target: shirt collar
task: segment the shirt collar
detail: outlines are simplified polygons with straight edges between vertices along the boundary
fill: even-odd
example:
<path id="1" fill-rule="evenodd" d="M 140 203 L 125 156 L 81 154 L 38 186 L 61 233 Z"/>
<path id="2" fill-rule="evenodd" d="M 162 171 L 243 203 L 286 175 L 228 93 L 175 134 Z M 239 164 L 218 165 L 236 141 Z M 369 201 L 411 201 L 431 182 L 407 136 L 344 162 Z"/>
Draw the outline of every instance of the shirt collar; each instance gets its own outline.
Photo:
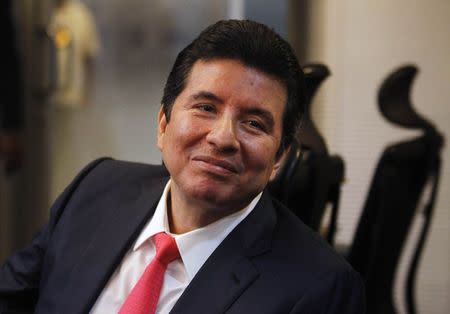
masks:
<path id="1" fill-rule="evenodd" d="M 165 232 L 173 236 L 177 244 L 185 268 L 190 281 L 213 252 L 227 236 L 254 208 L 261 198 L 262 192 L 257 195 L 247 206 L 239 211 L 218 220 L 204 227 L 182 234 L 174 234 L 170 233 L 167 214 L 167 197 L 170 190 L 170 180 L 169 180 L 157 205 L 154 215 L 144 228 L 134 245 L 133 251 L 137 250 L 146 241 L 159 232 Z"/>
<path id="2" fill-rule="evenodd" d="M 163 193 L 159 201 L 155 210 L 154 214 L 150 220 L 146 225 L 136 241 L 132 251 L 135 251 L 146 241 L 152 237 L 156 234 L 162 232 L 170 233 L 167 217 L 166 202 L 167 196 L 170 190 L 170 179 L 166 185 L 164 189 Z"/>

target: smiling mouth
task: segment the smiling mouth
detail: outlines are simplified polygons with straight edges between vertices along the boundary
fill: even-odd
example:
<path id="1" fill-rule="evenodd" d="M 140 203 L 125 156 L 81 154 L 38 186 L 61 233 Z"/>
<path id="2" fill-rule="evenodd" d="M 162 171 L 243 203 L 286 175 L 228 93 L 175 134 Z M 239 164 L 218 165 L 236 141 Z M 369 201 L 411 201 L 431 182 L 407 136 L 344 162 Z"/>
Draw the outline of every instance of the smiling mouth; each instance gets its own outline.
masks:
<path id="1" fill-rule="evenodd" d="M 213 172 L 220 174 L 237 174 L 239 171 L 238 167 L 236 166 L 232 163 L 228 161 L 222 159 L 218 159 L 207 156 L 196 156 L 193 160 L 200 163 L 202 167 Z"/>

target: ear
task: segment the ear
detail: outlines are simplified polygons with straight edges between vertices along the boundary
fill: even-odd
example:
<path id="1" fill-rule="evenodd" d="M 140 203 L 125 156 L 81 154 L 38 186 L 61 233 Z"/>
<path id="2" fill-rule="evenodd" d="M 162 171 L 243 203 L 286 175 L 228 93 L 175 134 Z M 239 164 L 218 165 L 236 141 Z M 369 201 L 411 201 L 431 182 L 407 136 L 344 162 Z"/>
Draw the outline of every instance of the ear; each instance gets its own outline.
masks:
<path id="1" fill-rule="evenodd" d="M 279 169 L 283 164 L 286 157 L 287 156 L 290 149 L 290 147 L 289 145 L 277 159 L 273 167 L 272 173 L 271 173 L 269 181 L 272 181 L 275 177 Z"/>
<path id="2" fill-rule="evenodd" d="M 158 115 L 158 120 L 157 139 L 157 145 L 160 150 L 162 150 L 164 141 L 164 137 L 166 130 L 167 124 L 167 120 L 162 106 L 161 105 Z"/>

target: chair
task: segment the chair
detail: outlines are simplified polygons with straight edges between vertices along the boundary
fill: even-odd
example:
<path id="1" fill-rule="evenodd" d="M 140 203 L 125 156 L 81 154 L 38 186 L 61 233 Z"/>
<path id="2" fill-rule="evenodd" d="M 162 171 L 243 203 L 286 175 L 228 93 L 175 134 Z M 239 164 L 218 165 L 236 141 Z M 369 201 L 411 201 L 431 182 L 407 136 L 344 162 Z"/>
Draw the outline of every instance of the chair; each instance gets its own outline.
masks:
<path id="1" fill-rule="evenodd" d="M 443 145 L 443 138 L 431 122 L 421 116 L 414 110 L 409 97 L 412 83 L 418 69 L 411 64 L 400 68 L 389 75 L 380 87 L 378 95 L 378 105 L 383 116 L 390 122 L 402 127 L 421 130 L 422 134 L 414 139 L 404 141 L 388 146 L 384 151 L 378 163 L 348 256 L 348 261 L 361 275 L 366 285 L 367 305 L 367 314 L 388 314 L 397 312 L 393 300 L 393 281 L 403 247 L 421 196 L 428 181 L 432 187 L 432 192 L 424 211 L 424 223 L 409 268 L 406 287 L 407 308 L 409 313 L 415 314 L 414 287 L 418 264 L 429 228 L 439 180 L 440 164 L 440 152 Z"/>

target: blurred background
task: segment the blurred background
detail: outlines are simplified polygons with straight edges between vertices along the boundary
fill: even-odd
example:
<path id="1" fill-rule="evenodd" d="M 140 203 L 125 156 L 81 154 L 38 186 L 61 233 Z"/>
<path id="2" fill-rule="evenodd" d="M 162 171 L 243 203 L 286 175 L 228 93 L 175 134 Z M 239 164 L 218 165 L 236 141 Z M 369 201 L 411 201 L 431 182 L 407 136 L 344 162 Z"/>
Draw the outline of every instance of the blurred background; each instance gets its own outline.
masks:
<path id="1" fill-rule="evenodd" d="M 150 163 L 160 163 L 161 159 L 156 143 L 156 119 L 165 80 L 177 53 L 208 25 L 223 18 L 248 18 L 268 24 L 292 44 L 301 63 L 318 62 L 326 64 L 332 73 L 316 95 L 312 109 L 312 117 L 326 141 L 330 151 L 337 153 L 345 160 L 345 181 L 342 187 L 335 244 L 345 246 L 351 243 L 377 162 L 383 150 L 389 143 L 417 135 L 414 131 L 402 129 L 386 122 L 380 114 L 377 105 L 377 91 L 385 77 L 394 69 L 407 63 L 414 63 L 420 71 L 414 83 L 411 97 L 416 109 L 435 124 L 445 137 L 450 137 L 450 0 L 381 0 L 377 1 L 277 0 L 188 0 L 13 0 L 3 8 L 2 17 L 9 14 L 14 36 L 11 40 L 18 69 L 6 60 L 9 70 L 18 72 L 17 79 L 7 73 L 5 91 L 18 90 L 20 95 L 12 101 L 4 101 L 3 107 L 12 106 L 15 110 L 3 109 L 2 140 L 3 149 L 0 174 L 0 260 L 28 242 L 48 217 L 48 208 L 81 168 L 93 159 L 104 156 Z M 416 300 L 418 313 L 450 313 L 450 176 L 449 149 L 447 144 L 442 151 L 441 181 L 430 231 L 417 274 Z M 395 302 L 399 313 L 406 313 L 403 292 L 406 262 L 410 259 L 422 217 L 418 209 L 403 250 L 395 281 Z"/>

